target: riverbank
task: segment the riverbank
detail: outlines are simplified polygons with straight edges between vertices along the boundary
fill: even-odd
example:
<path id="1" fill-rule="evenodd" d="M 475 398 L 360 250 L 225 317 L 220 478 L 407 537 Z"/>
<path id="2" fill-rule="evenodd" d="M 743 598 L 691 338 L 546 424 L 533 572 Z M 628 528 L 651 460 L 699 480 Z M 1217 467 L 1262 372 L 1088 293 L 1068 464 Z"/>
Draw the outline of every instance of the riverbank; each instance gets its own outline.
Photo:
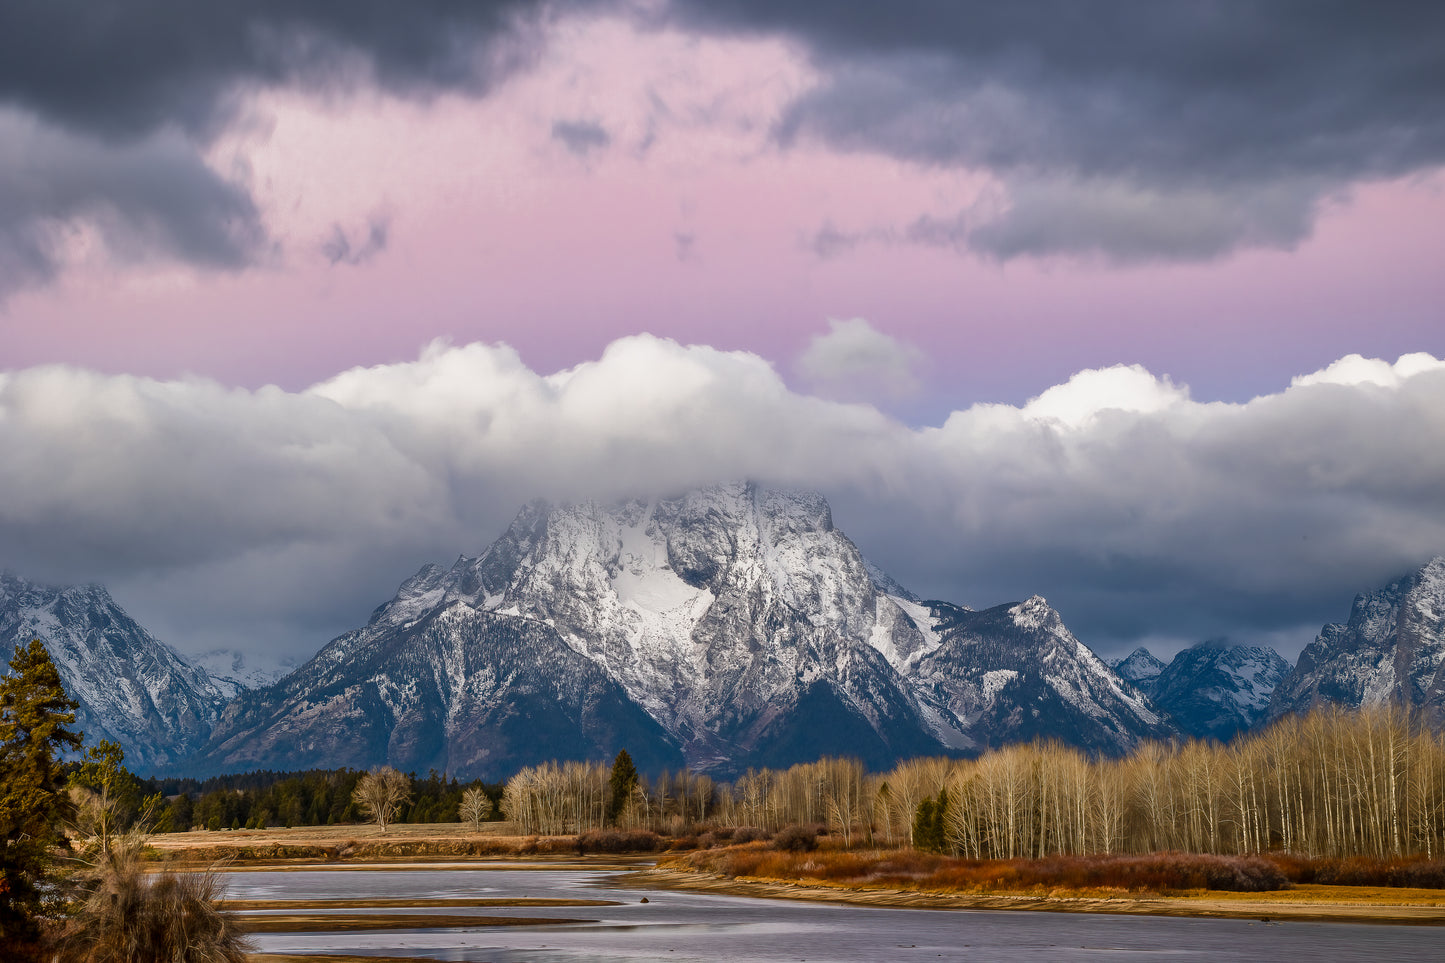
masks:
<path id="1" fill-rule="evenodd" d="M 758 898 L 785 899 L 879 907 L 934 909 L 1015 910 L 1046 912 L 1247 919 L 1265 922 L 1302 921 L 1445 925 L 1445 891 L 1309 885 L 1265 893 L 1239 893 L 1208 890 L 1162 895 L 1051 892 L 1007 893 L 952 893 L 921 890 L 727 876 L 660 866 L 635 872 L 619 883 L 640 889 L 659 888 Z"/>
<path id="2" fill-rule="evenodd" d="M 1009 910 L 1310 921 L 1339 921 L 1445 925 L 1445 889 L 1300 884 L 1268 892 L 1243 893 L 1203 889 L 1160 893 L 1060 886 L 1011 891 L 961 892 L 910 886 L 771 876 L 733 875 L 690 864 L 681 854 L 664 855 L 660 866 L 655 855 L 593 854 L 579 856 L 576 836 L 519 836 L 511 823 L 485 823 L 480 833 L 463 824 L 393 825 L 385 835 L 368 825 L 164 834 L 150 837 L 151 857 L 159 867 L 231 870 L 350 870 L 395 871 L 438 869 L 579 869 L 622 873 L 619 882 L 633 889 L 658 888 L 741 896 L 905 908 Z M 693 861 L 720 853 L 693 853 Z"/>
<path id="3" fill-rule="evenodd" d="M 151 835 L 144 854 L 150 863 L 176 868 L 212 867 L 221 869 L 332 866 L 342 864 L 381 867 L 412 862 L 468 861 L 514 859 L 547 865 L 587 858 L 590 868 L 596 868 L 596 850 L 579 851 L 578 836 L 518 835 L 512 822 L 485 823 L 479 832 L 466 824 L 394 824 L 384 834 L 371 824 L 243 830 L 197 831 Z M 625 854 L 612 854 L 607 859 L 625 867 L 638 860 Z"/>

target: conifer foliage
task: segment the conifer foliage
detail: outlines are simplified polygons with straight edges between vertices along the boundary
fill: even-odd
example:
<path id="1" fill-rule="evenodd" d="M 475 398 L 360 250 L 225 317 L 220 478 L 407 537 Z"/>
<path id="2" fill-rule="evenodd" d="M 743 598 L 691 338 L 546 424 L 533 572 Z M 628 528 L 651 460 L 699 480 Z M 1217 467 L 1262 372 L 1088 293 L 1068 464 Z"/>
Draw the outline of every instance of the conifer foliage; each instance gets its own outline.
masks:
<path id="1" fill-rule="evenodd" d="M 41 641 L 32 641 L 28 646 L 18 647 L 9 663 L 9 673 L 0 679 L 0 959 L 17 962 L 39 958 L 39 921 L 51 892 L 52 851 L 63 843 L 62 824 L 69 808 L 58 755 L 65 750 L 78 751 L 82 737 L 67 727 L 74 725 L 77 703 L 67 696 L 58 673 Z"/>
<path id="2" fill-rule="evenodd" d="M 610 773 L 608 785 L 607 814 L 607 823 L 615 825 L 638 784 L 639 775 L 632 759 L 626 749 L 620 749 L 614 760 Z"/>

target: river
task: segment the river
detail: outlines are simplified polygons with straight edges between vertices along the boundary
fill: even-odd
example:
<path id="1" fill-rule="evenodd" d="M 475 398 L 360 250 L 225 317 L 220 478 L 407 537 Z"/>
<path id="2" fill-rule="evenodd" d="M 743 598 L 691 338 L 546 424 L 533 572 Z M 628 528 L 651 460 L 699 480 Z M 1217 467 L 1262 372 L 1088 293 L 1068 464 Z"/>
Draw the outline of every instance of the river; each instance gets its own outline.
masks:
<path id="1" fill-rule="evenodd" d="M 544 917 L 579 921 L 564 925 L 314 933 L 261 934 L 254 937 L 257 951 L 279 953 L 340 953 L 466 961 L 558 963 L 599 960 L 780 962 L 785 961 L 846 961 L 850 963 L 944 960 L 1011 961 L 1150 959 L 1329 963 L 1333 961 L 1439 961 L 1445 958 L 1445 933 L 1436 927 L 1068 914 L 1015 911 L 927 910 L 858 907 L 619 887 L 613 872 L 570 869 L 519 869 L 513 864 L 490 864 L 486 868 L 247 871 L 223 874 L 228 896 L 234 899 L 560 899 L 615 900 L 617 905 L 437 909 L 447 915 Z M 417 914 L 423 909 L 334 911 Z"/>

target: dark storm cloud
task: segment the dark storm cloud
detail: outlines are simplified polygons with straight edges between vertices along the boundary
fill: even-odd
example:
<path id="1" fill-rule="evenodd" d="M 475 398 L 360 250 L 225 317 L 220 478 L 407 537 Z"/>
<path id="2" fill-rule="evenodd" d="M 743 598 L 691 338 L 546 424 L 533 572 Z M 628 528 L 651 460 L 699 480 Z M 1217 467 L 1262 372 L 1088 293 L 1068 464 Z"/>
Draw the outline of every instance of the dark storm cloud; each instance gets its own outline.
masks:
<path id="1" fill-rule="evenodd" d="M 781 143 L 812 137 L 839 148 L 880 152 L 918 162 L 989 169 L 1008 184 L 1014 205 L 988 222 L 973 216 L 954 233 L 965 245 L 1002 258 L 1020 253 L 1097 252 L 1132 260 L 1153 251 L 1162 257 L 1205 258 L 1240 245 L 1287 246 L 1309 235 L 1319 200 L 1360 180 L 1394 177 L 1445 162 L 1445 6 L 1419 3 L 1221 2 L 1175 3 L 938 3 L 848 4 L 751 0 L 680 0 L 674 6 L 680 21 L 701 29 L 791 36 L 804 44 L 825 81 L 793 102 L 777 128 Z"/>
<path id="2" fill-rule="evenodd" d="M 155 256 L 178 257 L 211 267 L 234 268 L 264 254 L 268 248 L 255 206 L 246 191 L 217 177 L 199 158 L 190 142 L 170 131 L 123 143 L 108 143 L 46 128 L 26 118 L 0 110 L 0 296 L 17 286 L 47 280 L 77 237 L 76 221 L 83 221 L 118 261 L 133 261 Z"/>
<path id="3" fill-rule="evenodd" d="M 62 265 L 67 237 L 89 227 L 117 260 L 172 257 L 211 267 L 239 268 L 274 249 L 261 224 L 247 185 L 228 179 L 205 165 L 201 151 L 233 119 L 242 95 L 252 89 L 282 85 L 329 91 L 371 84 L 403 96 L 426 97 L 445 91 L 480 93 L 536 56 L 538 31 L 531 30 L 544 5 L 526 0 L 498 2 L 278 2 L 147 0 L 131 3 L 23 0 L 0 5 L 0 234 L 0 299 L 18 287 L 47 280 Z M 357 247 L 342 235 L 348 254 Z M 367 239 L 360 249 L 379 250 Z"/>
<path id="4" fill-rule="evenodd" d="M 551 136 L 573 154 L 580 157 L 586 157 L 591 151 L 604 149 L 611 144 L 612 138 L 606 129 L 596 122 L 581 120 L 559 120 L 552 123 Z"/>
<path id="5" fill-rule="evenodd" d="M 64 126 L 108 137 L 131 138 L 174 124 L 203 139 L 229 118 L 230 98 L 239 84 L 324 86 L 351 83 L 359 69 L 387 90 L 416 95 L 459 89 L 479 92 L 535 53 L 517 28 L 541 5 L 529 0 L 417 0 L 403 4 L 374 0 L 216 0 L 199 4 L 185 0 L 140 0 L 124 3 L 81 0 L 22 0 L 0 6 L 0 98 Z M 500 38 L 508 43 L 488 47 L 485 42 Z"/>

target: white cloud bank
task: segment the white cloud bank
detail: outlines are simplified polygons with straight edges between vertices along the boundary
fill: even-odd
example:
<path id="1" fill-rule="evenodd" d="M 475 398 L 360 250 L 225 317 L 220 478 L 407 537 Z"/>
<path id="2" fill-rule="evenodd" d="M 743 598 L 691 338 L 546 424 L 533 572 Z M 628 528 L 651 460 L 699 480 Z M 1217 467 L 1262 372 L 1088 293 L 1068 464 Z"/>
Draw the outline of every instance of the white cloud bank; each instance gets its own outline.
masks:
<path id="1" fill-rule="evenodd" d="M 849 400 L 883 399 L 898 400 L 916 395 L 921 387 L 918 371 L 923 362 L 922 352 L 915 346 L 896 339 L 874 328 L 865 318 L 830 320 L 828 333 L 814 336 L 798 359 L 797 370 L 810 386 L 828 397 Z"/>
<path id="2" fill-rule="evenodd" d="M 1137 366 L 1082 372 L 1021 406 L 975 405 L 937 427 L 911 429 L 864 405 L 828 401 L 790 391 L 771 365 L 757 356 L 639 336 L 614 341 L 598 360 L 547 376 L 531 371 L 508 346 L 433 344 L 416 361 L 348 371 L 302 392 L 230 389 L 206 380 L 160 381 L 52 366 L 0 373 L 0 565 L 42 580 L 104 580 L 142 621 L 183 650 L 200 651 L 223 643 L 259 651 L 311 653 L 333 633 L 354 626 L 421 562 L 481 551 L 529 497 L 610 499 L 740 477 L 819 488 L 834 501 L 836 521 L 882 566 L 922 593 L 982 606 L 1043 592 L 1084 639 L 1110 651 L 1140 638 L 1273 637 L 1345 615 L 1351 597 L 1445 549 L 1445 362 L 1412 354 L 1392 364 L 1351 357 L 1244 404 L 1205 403 Z"/>

